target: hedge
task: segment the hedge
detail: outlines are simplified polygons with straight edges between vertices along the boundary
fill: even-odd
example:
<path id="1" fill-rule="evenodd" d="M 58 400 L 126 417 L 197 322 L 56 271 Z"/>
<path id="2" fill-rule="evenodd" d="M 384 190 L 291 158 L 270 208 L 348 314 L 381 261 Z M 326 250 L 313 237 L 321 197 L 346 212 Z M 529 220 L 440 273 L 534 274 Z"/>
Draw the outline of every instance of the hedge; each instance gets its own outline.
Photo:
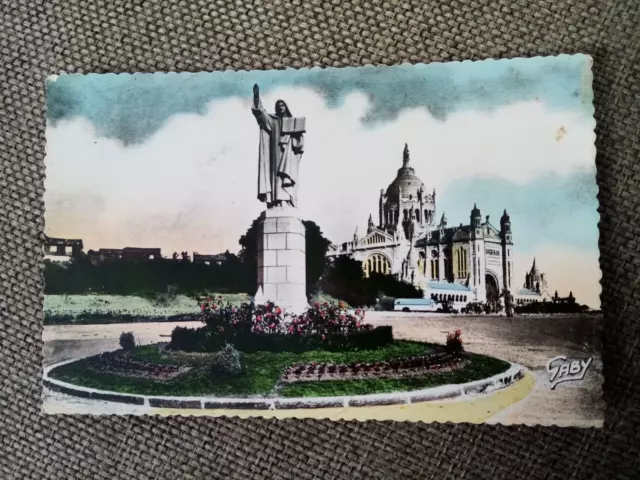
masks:
<path id="1" fill-rule="evenodd" d="M 206 327 L 196 329 L 184 327 L 177 327 L 173 330 L 169 349 L 189 352 L 211 352 L 219 350 L 226 344 L 231 344 L 237 349 L 246 353 L 261 351 L 276 352 L 301 352 L 315 350 L 342 351 L 371 350 L 383 347 L 393 342 L 392 326 L 379 326 L 371 330 L 360 331 L 347 335 L 333 335 L 323 338 L 318 335 L 297 336 L 297 335 L 274 333 L 259 333 L 249 332 L 232 336 L 224 337 L 212 334 Z"/>

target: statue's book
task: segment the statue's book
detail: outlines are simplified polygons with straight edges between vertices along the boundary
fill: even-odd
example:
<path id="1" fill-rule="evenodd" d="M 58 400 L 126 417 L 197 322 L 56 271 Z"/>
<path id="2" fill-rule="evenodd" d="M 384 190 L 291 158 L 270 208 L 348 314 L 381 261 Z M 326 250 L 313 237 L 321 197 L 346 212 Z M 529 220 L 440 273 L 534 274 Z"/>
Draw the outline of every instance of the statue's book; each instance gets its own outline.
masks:
<path id="1" fill-rule="evenodd" d="M 283 117 L 282 120 L 282 134 L 306 133 L 306 117 Z"/>

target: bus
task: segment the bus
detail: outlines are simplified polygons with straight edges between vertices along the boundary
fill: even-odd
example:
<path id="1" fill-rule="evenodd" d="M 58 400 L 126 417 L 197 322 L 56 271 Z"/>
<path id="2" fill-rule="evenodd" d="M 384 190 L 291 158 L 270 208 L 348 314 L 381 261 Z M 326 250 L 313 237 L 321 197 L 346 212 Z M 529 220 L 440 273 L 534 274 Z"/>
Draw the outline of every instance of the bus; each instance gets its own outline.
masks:
<path id="1" fill-rule="evenodd" d="M 398 311 L 409 312 L 413 311 L 430 312 L 435 312 L 438 307 L 437 303 L 433 299 L 427 298 L 411 298 L 409 299 L 396 299 L 394 302 L 394 311 Z"/>

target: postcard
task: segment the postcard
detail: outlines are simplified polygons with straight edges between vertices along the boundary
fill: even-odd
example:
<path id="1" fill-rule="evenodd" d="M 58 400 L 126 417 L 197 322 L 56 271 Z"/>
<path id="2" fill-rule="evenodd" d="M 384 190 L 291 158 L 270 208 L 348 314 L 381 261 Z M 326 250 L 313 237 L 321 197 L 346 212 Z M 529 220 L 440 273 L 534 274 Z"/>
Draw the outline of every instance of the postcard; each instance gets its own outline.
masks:
<path id="1" fill-rule="evenodd" d="M 60 74 L 47 79 L 46 223 L 43 250 L 45 288 L 44 319 L 43 412 L 50 414 L 99 414 L 184 415 L 485 423 L 601 427 L 603 421 L 599 250 L 591 57 L 579 55 L 409 65 L 188 73 Z"/>

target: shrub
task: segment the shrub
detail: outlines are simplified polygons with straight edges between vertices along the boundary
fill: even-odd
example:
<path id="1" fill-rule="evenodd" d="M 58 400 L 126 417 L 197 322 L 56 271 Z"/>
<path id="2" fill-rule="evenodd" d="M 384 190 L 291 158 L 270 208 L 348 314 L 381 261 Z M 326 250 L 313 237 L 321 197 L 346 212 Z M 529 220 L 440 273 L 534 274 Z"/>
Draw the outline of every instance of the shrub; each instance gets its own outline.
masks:
<path id="1" fill-rule="evenodd" d="M 133 332 L 122 332 L 120 336 L 120 340 L 119 341 L 120 345 L 123 350 L 127 351 L 131 350 L 135 348 L 135 340 Z"/>
<path id="2" fill-rule="evenodd" d="M 171 340 L 168 348 L 172 350 L 179 350 L 187 352 L 205 351 L 205 347 L 206 333 L 203 328 L 199 329 L 178 326 L 172 331 Z"/>
<path id="3" fill-rule="evenodd" d="M 259 351 L 278 352 L 293 352 L 297 353 L 321 349 L 331 351 L 371 350 L 380 348 L 393 342 L 392 327 L 388 326 L 380 326 L 369 330 L 363 331 L 348 335 L 335 335 L 323 339 L 321 335 L 314 334 L 308 335 L 295 335 L 280 333 L 270 333 L 251 332 L 235 335 L 233 344 L 239 351 L 250 353 Z M 221 348 L 224 344 L 219 336 L 213 335 L 205 328 L 196 329 L 183 327 L 177 327 L 173 330 L 169 349 L 189 352 L 212 352 Z"/>
<path id="4" fill-rule="evenodd" d="M 445 351 L 450 354 L 458 354 L 464 351 L 463 345 L 463 341 L 461 337 L 461 331 L 459 329 L 452 333 L 448 333 L 445 347 Z"/>
<path id="5" fill-rule="evenodd" d="M 242 369 L 241 367 L 240 356 L 239 352 L 232 346 L 234 345 L 227 344 L 223 349 L 216 353 L 216 354 L 212 360 L 210 370 L 213 377 L 225 376 L 232 376 L 240 374 Z"/>

